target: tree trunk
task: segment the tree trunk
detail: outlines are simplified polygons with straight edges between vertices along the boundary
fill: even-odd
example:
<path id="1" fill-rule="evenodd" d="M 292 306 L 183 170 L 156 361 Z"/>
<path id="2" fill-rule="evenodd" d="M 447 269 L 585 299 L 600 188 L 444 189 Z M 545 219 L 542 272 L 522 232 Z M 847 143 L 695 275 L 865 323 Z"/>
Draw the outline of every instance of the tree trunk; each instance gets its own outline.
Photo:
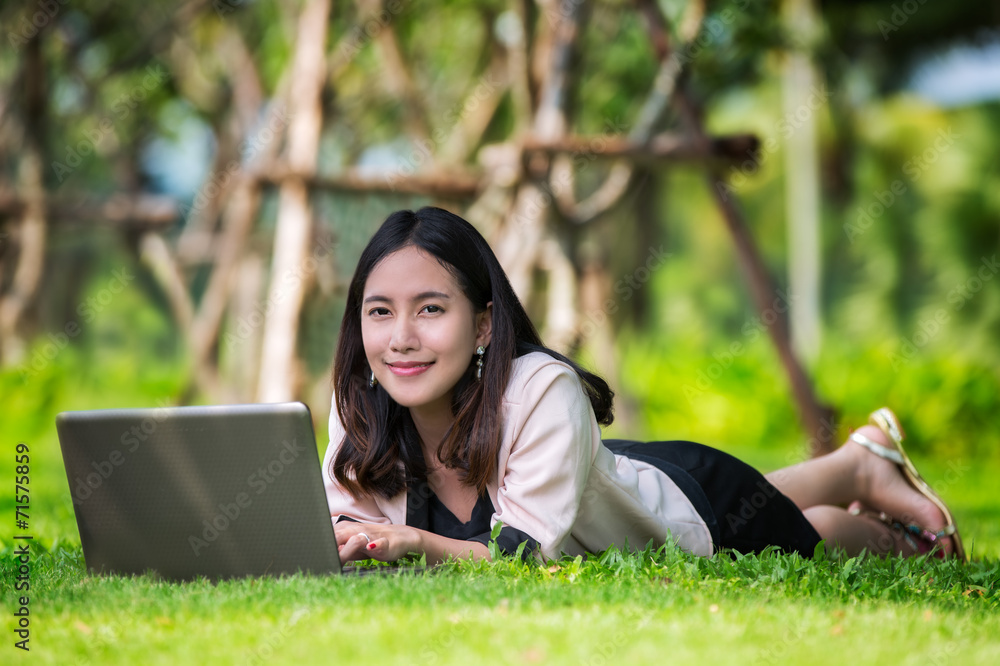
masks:
<path id="1" fill-rule="evenodd" d="M 235 271 L 236 280 L 232 297 L 229 302 L 228 315 L 231 327 L 236 333 L 223 347 L 222 370 L 228 378 L 235 398 L 240 402 L 253 401 L 254 389 L 258 384 L 260 359 L 258 353 L 261 341 L 261 329 L 253 325 L 263 314 L 259 298 L 265 284 L 266 268 L 265 259 L 254 251 L 244 255 Z"/>
<path id="2" fill-rule="evenodd" d="M 547 288 L 547 303 L 544 329 L 541 335 L 548 345 L 563 353 L 570 353 L 576 341 L 578 326 L 577 296 L 578 288 L 576 271 L 572 259 L 567 255 L 573 250 L 568 250 L 562 243 L 554 238 L 548 238 L 543 244 L 541 250 L 540 264 L 549 276 Z"/>
<path id="3" fill-rule="evenodd" d="M 532 274 L 537 262 L 552 201 L 552 188 L 549 182 L 552 159 L 543 155 L 537 155 L 528 160 L 526 178 L 518 187 L 512 211 L 501 230 L 497 250 L 498 257 L 509 275 L 512 285 L 524 303 L 528 304 L 532 283 Z M 543 143 L 554 142 L 564 138 L 567 129 L 566 110 L 576 43 L 580 32 L 580 19 L 583 2 L 561 2 L 557 0 L 553 4 L 559 11 L 550 13 L 547 19 L 554 22 L 554 26 L 544 24 L 545 29 L 552 30 L 551 35 L 543 35 L 535 44 L 533 70 L 544 72 L 538 106 L 531 127 L 531 140 Z M 551 48 L 545 48 L 545 43 L 551 43 Z"/>
<path id="4" fill-rule="evenodd" d="M 306 258 L 311 229 L 311 213 L 306 182 L 294 177 L 282 183 L 279 193 L 278 215 L 271 269 L 271 283 L 267 302 L 274 305 L 265 322 L 257 400 L 261 402 L 291 401 L 295 397 L 298 369 L 296 350 L 299 322 L 306 286 L 306 280 L 296 278 Z M 314 173 L 321 130 L 321 94 L 326 71 L 324 53 L 330 13 L 330 0 L 307 0 L 299 20 L 289 99 L 290 123 L 288 129 L 287 162 L 293 172 L 306 174 Z"/>
<path id="5" fill-rule="evenodd" d="M 25 64 L 23 76 L 25 99 L 24 117 L 25 139 L 19 167 L 19 188 L 24 204 L 16 236 L 18 248 L 15 268 L 10 288 L 0 296 L 0 361 L 6 364 L 16 364 L 25 354 L 25 344 L 19 330 L 23 317 L 34 301 L 41 279 L 45 258 L 47 235 L 46 212 L 46 196 L 43 177 L 44 145 L 44 120 L 46 100 L 45 71 L 40 33 L 25 46 Z"/>
<path id="6" fill-rule="evenodd" d="M 782 99 L 786 118 L 795 117 L 795 130 L 788 136 L 785 151 L 785 188 L 789 289 L 796 299 L 788 305 L 792 346 L 796 353 L 808 363 L 815 361 L 818 356 L 821 340 L 820 291 L 820 180 L 816 114 L 822 110 L 816 104 L 826 105 L 815 96 L 816 74 L 810 56 L 816 20 L 810 0 L 787 0 L 784 7 L 784 17 L 789 34 L 801 40 L 787 52 L 782 75 Z"/>

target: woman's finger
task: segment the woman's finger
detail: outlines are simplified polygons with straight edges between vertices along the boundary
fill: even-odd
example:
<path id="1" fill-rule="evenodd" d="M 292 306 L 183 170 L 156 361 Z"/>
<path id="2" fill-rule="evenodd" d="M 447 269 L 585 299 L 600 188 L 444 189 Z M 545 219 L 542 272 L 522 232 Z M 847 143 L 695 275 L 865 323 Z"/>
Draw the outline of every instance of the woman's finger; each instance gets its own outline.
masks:
<path id="1" fill-rule="evenodd" d="M 368 556 L 364 552 L 365 549 L 362 538 L 360 545 L 352 536 L 352 540 L 350 540 L 338 549 L 338 553 L 342 563 L 363 559 Z"/>
<path id="2" fill-rule="evenodd" d="M 349 522 L 345 522 L 334 526 L 334 530 L 338 545 L 341 546 L 347 543 L 363 529 L 359 524 L 353 524 Z"/>

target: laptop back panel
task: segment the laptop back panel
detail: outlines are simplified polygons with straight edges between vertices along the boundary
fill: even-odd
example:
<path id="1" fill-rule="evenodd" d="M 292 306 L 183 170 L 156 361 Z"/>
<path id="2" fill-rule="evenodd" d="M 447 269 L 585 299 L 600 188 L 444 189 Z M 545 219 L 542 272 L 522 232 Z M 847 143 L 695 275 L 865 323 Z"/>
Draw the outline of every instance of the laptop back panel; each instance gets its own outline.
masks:
<path id="1" fill-rule="evenodd" d="M 57 416 L 57 427 L 87 566 L 92 573 L 143 574 L 152 571 L 166 579 L 221 578 L 302 572 L 339 574 L 340 568 L 309 411 L 302 403 L 63 412 Z"/>

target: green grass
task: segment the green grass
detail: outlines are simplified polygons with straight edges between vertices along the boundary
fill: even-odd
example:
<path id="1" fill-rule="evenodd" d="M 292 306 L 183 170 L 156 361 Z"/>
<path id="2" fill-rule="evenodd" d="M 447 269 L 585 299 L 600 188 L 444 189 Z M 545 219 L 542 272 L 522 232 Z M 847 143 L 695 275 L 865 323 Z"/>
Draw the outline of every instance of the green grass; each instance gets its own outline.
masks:
<path id="1" fill-rule="evenodd" d="M 975 559 L 968 565 L 923 559 L 833 558 L 804 559 L 770 552 L 761 556 L 696 558 L 671 548 L 626 555 L 613 550 L 585 561 L 567 559 L 549 567 L 506 560 L 490 563 L 449 563 L 422 575 L 263 578 L 219 582 L 168 583 L 152 578 L 94 577 L 86 573 L 71 514 L 48 522 L 55 542 L 41 541 L 31 580 L 32 650 L 28 656 L 13 648 L 14 574 L 10 546 L 0 552 L 5 644 L 0 654 L 44 664 L 217 663 L 221 664 L 346 663 L 544 663 L 589 664 L 686 662 L 715 663 L 905 664 L 996 663 L 1000 657 L 1000 514 L 990 488 L 998 470 L 977 465 L 946 490 Z"/>
<path id="2" fill-rule="evenodd" d="M 31 653 L 14 649 L 17 601 L 12 553 L 13 494 L 0 493 L 0 595 L 3 599 L 1 663 L 73 664 L 196 663 L 230 664 L 335 663 L 397 664 L 562 663 L 571 664 L 720 663 L 901 664 L 1000 663 L 1000 507 L 995 490 L 1000 467 L 995 455 L 976 456 L 972 450 L 914 449 L 916 462 L 953 508 L 974 561 L 967 565 L 918 559 L 804 559 L 772 553 L 734 560 L 724 556 L 701 560 L 671 549 L 625 555 L 612 551 L 586 561 L 566 560 L 550 568 L 511 561 L 446 564 L 423 576 L 303 577 L 172 584 L 149 578 L 90 577 L 85 570 L 53 422 L 57 410 L 149 405 L 175 393 L 180 382 L 170 361 L 137 363 L 111 358 L 97 369 L 69 350 L 26 386 L 17 375 L 0 373 L 0 384 L 7 408 L 0 425 L 0 482 L 11 482 L 13 445 L 22 440 L 31 446 L 32 533 L 37 536 L 30 591 Z M 771 425 L 751 424 L 753 418 L 785 425 L 788 407 L 763 397 L 753 413 L 711 438 L 693 432 L 692 438 L 740 444 L 726 449 L 767 471 L 802 453 L 788 438 L 746 434 L 782 432 Z M 732 382 L 754 386 L 762 380 L 733 375 Z M 682 435 L 688 425 L 681 419 L 670 436 Z"/>
<path id="3" fill-rule="evenodd" d="M 389 576 L 257 579 L 170 584 L 146 577 L 132 579 L 85 576 L 79 547 L 56 547 L 37 560 L 32 593 L 32 664 L 293 663 L 322 661 L 332 663 L 660 663 L 665 659 L 706 663 L 947 663 L 995 663 L 1000 656 L 1000 566 L 995 559 L 966 565 L 917 559 L 806 559 L 772 553 L 738 559 L 691 557 L 671 548 L 626 555 L 614 550 L 586 561 L 568 559 L 549 567 L 511 561 L 445 564 L 420 577 L 405 572 Z M 11 580 L 9 554 L 3 554 L 3 577 Z M 6 637 L 13 628 L 12 616 L 6 615 Z"/>

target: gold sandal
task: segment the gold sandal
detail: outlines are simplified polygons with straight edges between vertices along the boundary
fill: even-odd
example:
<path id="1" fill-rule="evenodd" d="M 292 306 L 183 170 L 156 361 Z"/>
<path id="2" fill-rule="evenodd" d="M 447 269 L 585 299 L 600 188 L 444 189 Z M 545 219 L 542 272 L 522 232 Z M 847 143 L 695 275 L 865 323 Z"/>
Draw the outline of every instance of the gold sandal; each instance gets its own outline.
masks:
<path id="1" fill-rule="evenodd" d="M 894 444 L 896 448 L 892 449 L 880 444 L 857 432 L 852 433 L 849 439 L 864 447 L 873 453 L 896 464 L 910 485 L 934 504 L 945 517 L 946 525 L 941 531 L 934 532 L 915 526 L 906 526 L 907 530 L 919 535 L 922 540 L 935 543 L 944 538 L 951 538 L 954 548 L 954 555 L 966 562 L 965 551 L 952 514 L 942 499 L 921 476 L 912 461 L 907 455 L 902 444 L 905 435 L 897 417 L 889 408 L 883 407 L 870 414 L 869 422 L 880 429 Z"/>

